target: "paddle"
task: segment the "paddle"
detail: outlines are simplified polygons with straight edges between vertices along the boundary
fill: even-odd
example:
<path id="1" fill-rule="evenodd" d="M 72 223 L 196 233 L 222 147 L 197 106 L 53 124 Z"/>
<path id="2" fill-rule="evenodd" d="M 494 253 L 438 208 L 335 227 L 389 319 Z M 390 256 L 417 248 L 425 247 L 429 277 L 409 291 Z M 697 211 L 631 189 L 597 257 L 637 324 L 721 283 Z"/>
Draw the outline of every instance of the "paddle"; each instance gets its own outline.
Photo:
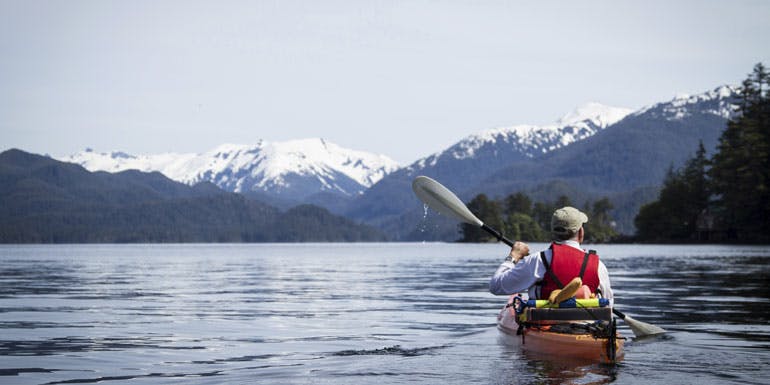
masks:
<path id="1" fill-rule="evenodd" d="M 472 213 L 458 197 L 448 189 L 435 180 L 425 176 L 418 176 L 413 182 L 412 187 L 414 192 L 418 198 L 432 209 L 440 213 L 466 223 L 477 226 L 488 232 L 496 238 L 511 247 L 513 247 L 514 242 L 506 238 L 498 231 L 486 225 Z"/>
<path id="2" fill-rule="evenodd" d="M 665 330 L 657 326 L 646 323 L 636 320 L 613 307 L 613 313 L 620 317 L 632 330 L 636 338 L 652 336 L 665 333 Z"/>
<path id="3" fill-rule="evenodd" d="M 489 227 L 473 214 L 457 196 L 438 182 L 426 176 L 419 176 L 413 180 L 412 189 L 419 199 L 432 209 L 447 216 L 454 218 L 462 222 L 477 226 L 481 228 L 509 246 L 513 247 L 514 242 L 506 238 L 498 231 Z M 613 313 L 617 315 L 627 323 L 636 337 L 645 337 L 665 333 L 665 330 L 659 327 L 636 320 L 613 307 Z"/>

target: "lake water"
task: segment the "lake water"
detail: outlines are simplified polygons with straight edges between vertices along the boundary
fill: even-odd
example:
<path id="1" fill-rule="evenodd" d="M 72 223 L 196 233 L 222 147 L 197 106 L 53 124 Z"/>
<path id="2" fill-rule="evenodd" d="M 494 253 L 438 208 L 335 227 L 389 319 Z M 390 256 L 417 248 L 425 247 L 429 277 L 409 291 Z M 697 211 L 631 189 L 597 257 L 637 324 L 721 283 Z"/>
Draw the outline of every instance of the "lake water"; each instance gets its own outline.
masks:
<path id="1" fill-rule="evenodd" d="M 625 359 L 617 365 L 578 363 L 527 355 L 495 328 L 496 314 L 507 299 L 487 293 L 487 281 L 508 251 L 502 245 L 433 244 L 302 244 L 270 245 L 114 245 L 0 246 L 0 384 L 130 383 L 135 384 L 514 384 L 599 383 L 638 384 L 768 384 L 770 379 L 770 247 L 742 246 L 666 246 L 594 245 L 610 271 L 618 308 L 637 319 L 666 328 L 670 332 L 663 337 L 635 341 L 630 329 L 619 323 L 626 340 Z"/>

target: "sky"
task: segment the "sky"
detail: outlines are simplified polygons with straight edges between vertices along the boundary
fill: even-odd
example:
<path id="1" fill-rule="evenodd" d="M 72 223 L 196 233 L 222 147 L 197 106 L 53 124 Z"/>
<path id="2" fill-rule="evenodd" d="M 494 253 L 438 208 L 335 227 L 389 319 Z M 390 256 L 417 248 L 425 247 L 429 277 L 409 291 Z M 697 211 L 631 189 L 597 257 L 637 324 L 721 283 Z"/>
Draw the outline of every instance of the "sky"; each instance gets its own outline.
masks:
<path id="1" fill-rule="evenodd" d="M 548 125 L 588 101 L 637 109 L 684 93 L 697 94 L 725 84 L 739 84 L 759 61 L 770 66 L 770 0 L 608 1 L 239 1 L 94 0 L 78 1 L 0 0 L 0 151 L 12 148 L 60 157 L 89 148 L 99 151 L 122 151 L 133 154 L 204 152 L 224 143 L 243 144 L 320 137 L 347 148 L 387 155 L 404 165 L 447 148 L 464 137 L 489 129 L 523 124 Z"/>

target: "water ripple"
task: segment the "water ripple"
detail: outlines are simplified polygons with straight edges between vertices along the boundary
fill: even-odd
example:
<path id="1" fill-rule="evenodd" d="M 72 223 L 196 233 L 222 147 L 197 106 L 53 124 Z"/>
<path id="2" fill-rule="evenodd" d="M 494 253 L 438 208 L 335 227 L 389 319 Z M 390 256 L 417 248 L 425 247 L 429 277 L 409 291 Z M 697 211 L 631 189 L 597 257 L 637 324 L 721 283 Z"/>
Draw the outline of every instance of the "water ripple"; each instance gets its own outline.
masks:
<path id="1" fill-rule="evenodd" d="M 494 318 L 506 299 L 488 294 L 487 282 L 506 250 L 499 245 L 395 244 L 323 245 L 114 245 L 0 246 L 0 375 L 20 384 L 52 384 L 114 382 L 250 383 L 285 384 L 333 383 L 338 384 L 423 383 L 461 384 L 514 383 L 698 383 L 702 385 L 729 383 L 770 383 L 770 286 L 770 247 L 597 245 L 610 272 L 618 308 L 635 318 L 669 329 L 667 336 L 633 340 L 631 330 L 621 322 L 621 333 L 628 338 L 623 363 L 609 367 L 537 357 L 499 340 Z"/>

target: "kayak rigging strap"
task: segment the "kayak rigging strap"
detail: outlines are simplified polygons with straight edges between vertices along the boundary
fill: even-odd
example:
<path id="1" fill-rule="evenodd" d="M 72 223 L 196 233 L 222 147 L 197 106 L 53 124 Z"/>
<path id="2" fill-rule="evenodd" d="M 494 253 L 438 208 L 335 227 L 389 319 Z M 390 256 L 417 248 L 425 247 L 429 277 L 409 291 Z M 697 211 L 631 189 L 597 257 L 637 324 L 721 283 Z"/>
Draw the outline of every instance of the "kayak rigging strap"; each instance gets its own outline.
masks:
<path id="1" fill-rule="evenodd" d="M 614 361 L 616 357 L 617 351 L 616 343 L 618 338 L 617 333 L 617 324 L 616 326 L 617 319 L 613 318 L 612 322 L 610 323 L 609 328 L 608 342 L 606 345 L 607 352 L 607 356 L 610 361 Z"/>
<path id="2" fill-rule="evenodd" d="M 589 299 L 578 299 L 572 298 L 559 304 L 553 304 L 545 300 L 524 300 L 520 294 L 512 297 L 511 301 L 505 305 L 505 309 L 512 308 L 518 326 L 517 335 L 523 335 L 524 329 L 547 330 L 557 333 L 568 334 L 590 334 L 596 338 L 611 338 L 607 331 L 612 329 L 613 320 L 609 300 L 601 298 Z"/>
<path id="3" fill-rule="evenodd" d="M 527 330 L 572 335 L 590 335 L 595 339 L 608 339 L 613 342 L 617 339 L 616 332 L 615 319 L 611 322 L 603 321 L 598 321 L 587 323 L 564 323 L 545 325 L 527 322 L 519 323 L 516 335 L 520 335 L 524 338 L 524 331 Z"/>
<path id="4" fill-rule="evenodd" d="M 551 332 L 566 334 L 591 334 L 595 339 L 604 338 L 610 338 L 610 323 L 603 321 L 596 321 L 591 323 L 564 323 L 551 325 L 547 330 Z"/>

